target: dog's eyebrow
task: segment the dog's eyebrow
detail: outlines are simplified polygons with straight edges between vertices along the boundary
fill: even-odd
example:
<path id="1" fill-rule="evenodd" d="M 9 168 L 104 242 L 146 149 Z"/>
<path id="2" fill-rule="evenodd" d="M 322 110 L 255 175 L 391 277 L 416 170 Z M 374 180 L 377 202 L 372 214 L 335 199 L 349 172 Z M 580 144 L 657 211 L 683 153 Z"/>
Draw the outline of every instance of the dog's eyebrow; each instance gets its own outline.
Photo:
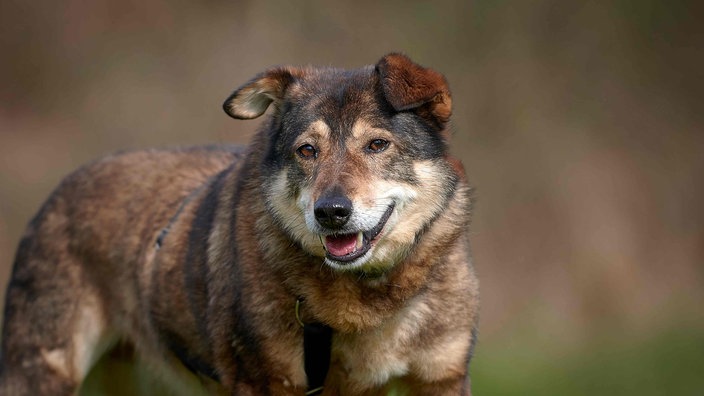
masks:
<path id="1" fill-rule="evenodd" d="M 352 127 L 352 137 L 358 138 L 362 136 L 366 133 L 372 130 L 380 132 L 391 133 L 389 129 L 389 125 L 384 124 L 381 120 L 372 118 L 365 118 L 361 117 L 357 119 Z"/>
<path id="2" fill-rule="evenodd" d="M 322 119 L 318 119 L 309 124 L 308 129 L 312 133 L 319 135 L 323 138 L 329 137 L 331 130 L 330 126 Z"/>

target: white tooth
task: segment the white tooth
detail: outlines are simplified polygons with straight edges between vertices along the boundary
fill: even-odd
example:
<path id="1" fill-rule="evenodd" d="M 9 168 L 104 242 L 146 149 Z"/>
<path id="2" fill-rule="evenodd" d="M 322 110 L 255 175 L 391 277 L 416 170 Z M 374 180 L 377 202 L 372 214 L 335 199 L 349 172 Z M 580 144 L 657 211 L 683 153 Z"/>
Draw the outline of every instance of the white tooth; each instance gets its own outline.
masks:
<path id="1" fill-rule="evenodd" d="M 360 231 L 357 236 L 357 240 L 356 249 L 357 250 L 361 249 L 363 245 L 363 233 Z"/>

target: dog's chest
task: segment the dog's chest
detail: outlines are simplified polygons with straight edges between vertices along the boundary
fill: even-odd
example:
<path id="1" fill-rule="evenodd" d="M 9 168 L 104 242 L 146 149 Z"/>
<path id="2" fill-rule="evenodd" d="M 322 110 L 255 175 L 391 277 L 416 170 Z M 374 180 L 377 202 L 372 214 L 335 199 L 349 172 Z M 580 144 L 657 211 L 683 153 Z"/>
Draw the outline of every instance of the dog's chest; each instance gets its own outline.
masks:
<path id="1" fill-rule="evenodd" d="M 405 376 L 413 370 L 417 356 L 416 351 L 423 346 L 419 344 L 419 337 L 430 316 L 430 310 L 426 303 L 421 300 L 416 300 L 378 328 L 360 333 L 348 334 L 336 334 L 333 339 L 332 353 L 334 362 L 344 371 L 347 380 L 360 387 L 376 386 L 386 383 L 393 378 Z"/>

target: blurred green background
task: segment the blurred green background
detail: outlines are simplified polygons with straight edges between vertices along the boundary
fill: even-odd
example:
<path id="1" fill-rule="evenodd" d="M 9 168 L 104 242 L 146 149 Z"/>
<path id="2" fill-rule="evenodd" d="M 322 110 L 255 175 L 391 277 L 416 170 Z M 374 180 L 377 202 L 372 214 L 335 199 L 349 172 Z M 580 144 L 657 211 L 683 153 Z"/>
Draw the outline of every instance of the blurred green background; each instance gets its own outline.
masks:
<path id="1" fill-rule="evenodd" d="M 15 248 L 26 223 L 63 176 L 88 160 L 118 149 L 223 142 L 247 142 L 260 121 L 234 121 L 223 113 L 219 105 L 232 90 L 266 67 L 278 64 L 312 64 L 351 67 L 374 63 L 386 52 L 399 51 L 446 74 L 454 94 L 453 151 L 463 160 L 478 197 L 471 233 L 476 267 L 481 280 L 483 301 L 479 343 L 472 366 L 475 395 L 704 395 L 704 45 L 703 2 L 634 1 L 588 2 L 551 0 L 519 1 L 358 1 L 354 2 L 300 1 L 79 0 L 39 1 L 2 0 L 0 8 L 0 284 L 6 285 Z M 85 395 L 157 392 L 145 369 L 130 370 L 117 355 L 93 373 Z M 101 381 L 113 392 L 103 393 L 94 390 Z"/>

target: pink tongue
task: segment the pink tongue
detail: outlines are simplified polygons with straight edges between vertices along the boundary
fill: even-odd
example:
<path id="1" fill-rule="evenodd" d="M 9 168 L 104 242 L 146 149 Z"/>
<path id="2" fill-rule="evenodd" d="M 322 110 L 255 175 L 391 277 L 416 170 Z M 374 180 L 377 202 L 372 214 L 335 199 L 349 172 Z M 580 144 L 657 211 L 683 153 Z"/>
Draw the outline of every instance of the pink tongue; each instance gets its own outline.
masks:
<path id="1" fill-rule="evenodd" d="M 327 251 L 331 254 L 335 256 L 344 256 L 356 251 L 357 234 L 349 234 L 349 235 L 329 236 L 325 236 L 325 243 Z"/>

